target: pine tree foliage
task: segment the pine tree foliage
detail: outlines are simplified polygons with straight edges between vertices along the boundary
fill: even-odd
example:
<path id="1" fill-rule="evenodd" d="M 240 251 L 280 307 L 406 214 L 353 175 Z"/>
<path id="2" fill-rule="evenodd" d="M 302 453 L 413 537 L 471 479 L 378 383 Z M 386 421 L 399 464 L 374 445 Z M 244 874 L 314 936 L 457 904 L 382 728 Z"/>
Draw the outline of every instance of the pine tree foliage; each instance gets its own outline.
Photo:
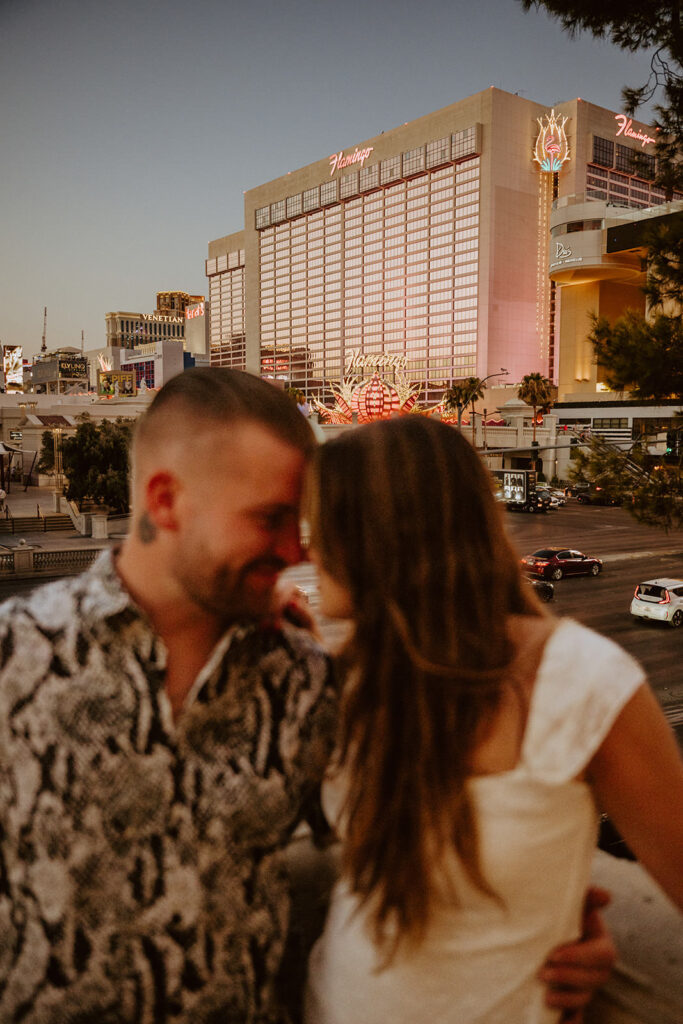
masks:
<path id="1" fill-rule="evenodd" d="M 628 311 L 612 324 L 604 317 L 592 316 L 593 327 L 590 336 L 605 381 L 613 391 L 629 391 L 632 397 L 644 400 L 659 400 L 683 396 L 683 329 L 680 318 L 660 314 L 648 321 L 633 311 Z"/>
<path id="2" fill-rule="evenodd" d="M 622 94 L 626 111 L 633 117 L 642 106 L 654 100 L 657 167 L 655 181 L 670 201 L 675 192 L 683 192 L 683 8 L 678 0 L 552 0 L 518 0 L 526 11 L 536 9 L 556 18 L 571 37 L 585 31 L 628 52 L 649 51 L 650 72 L 646 82 L 624 87 Z M 615 390 L 629 390 L 636 399 L 683 398 L 683 339 L 680 311 L 683 306 L 683 215 L 678 214 L 661 227 L 653 226 L 647 236 L 648 270 L 645 291 L 651 315 L 647 319 L 631 310 L 611 325 L 603 318 L 594 318 L 590 339 L 607 384 Z M 638 520 L 670 529 L 683 526 L 683 481 L 680 463 L 656 466 L 642 443 L 626 455 L 616 455 L 599 444 L 592 447 L 590 453 L 578 452 L 574 472 L 624 498 L 626 507 Z M 627 464 L 641 465 L 637 479 Z"/>
<path id="3" fill-rule="evenodd" d="M 667 531 L 683 528 L 683 467 L 680 459 L 673 463 L 663 463 L 648 454 L 646 441 L 638 441 L 627 451 L 620 451 L 594 439 L 587 447 L 577 448 L 569 474 L 575 483 L 593 484 L 624 505 L 627 511 L 639 522 L 663 528 Z"/>

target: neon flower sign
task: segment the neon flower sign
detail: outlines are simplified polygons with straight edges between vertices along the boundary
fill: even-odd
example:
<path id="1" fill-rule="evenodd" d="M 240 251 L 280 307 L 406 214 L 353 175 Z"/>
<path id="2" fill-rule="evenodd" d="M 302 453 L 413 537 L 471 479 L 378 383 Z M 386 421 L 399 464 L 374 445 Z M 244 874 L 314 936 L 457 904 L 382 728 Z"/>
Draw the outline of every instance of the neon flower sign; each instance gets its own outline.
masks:
<path id="1" fill-rule="evenodd" d="M 642 148 L 647 144 L 656 142 L 655 138 L 651 137 L 644 132 L 634 131 L 632 127 L 633 121 L 622 114 L 617 114 L 614 119 L 619 123 L 619 127 L 616 132 L 616 136 L 622 135 L 641 142 Z"/>
<path id="2" fill-rule="evenodd" d="M 353 153 L 345 156 L 343 151 L 334 154 L 329 157 L 330 167 L 331 165 L 330 175 L 332 175 L 339 169 L 355 164 L 359 164 L 362 166 L 373 151 L 374 147 L 369 147 L 362 149 L 356 147 Z"/>
<path id="3" fill-rule="evenodd" d="M 539 163 L 541 170 L 547 173 L 553 173 L 559 171 L 564 163 L 570 158 L 569 147 L 565 131 L 565 125 L 568 119 L 565 115 L 558 121 L 553 108 L 550 115 L 545 115 L 545 125 L 542 118 L 538 118 L 539 130 L 534 149 L 534 159 Z"/>

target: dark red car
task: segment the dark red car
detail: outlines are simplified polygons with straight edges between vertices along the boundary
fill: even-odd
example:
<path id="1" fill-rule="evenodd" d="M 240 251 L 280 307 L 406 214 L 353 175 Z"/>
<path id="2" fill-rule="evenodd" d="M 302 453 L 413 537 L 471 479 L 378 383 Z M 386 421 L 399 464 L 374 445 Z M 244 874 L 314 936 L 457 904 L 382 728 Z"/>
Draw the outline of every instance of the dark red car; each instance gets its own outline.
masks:
<path id="1" fill-rule="evenodd" d="M 524 557 L 521 561 L 522 568 L 526 573 L 557 581 L 567 575 L 578 574 L 585 574 L 596 576 L 602 571 L 603 562 L 599 559 L 591 557 L 573 549 L 551 548 L 544 548 Z"/>

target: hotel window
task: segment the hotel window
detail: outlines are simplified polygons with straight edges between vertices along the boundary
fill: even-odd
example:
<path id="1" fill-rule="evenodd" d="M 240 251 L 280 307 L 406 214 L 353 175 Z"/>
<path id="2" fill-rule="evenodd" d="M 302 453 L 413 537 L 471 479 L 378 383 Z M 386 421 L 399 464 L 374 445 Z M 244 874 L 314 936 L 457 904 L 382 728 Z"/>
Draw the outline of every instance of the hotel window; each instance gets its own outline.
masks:
<path id="1" fill-rule="evenodd" d="M 455 161 L 462 160 L 470 156 L 478 155 L 477 134 L 477 126 L 475 125 L 452 135 L 452 156 Z"/>
<path id="2" fill-rule="evenodd" d="M 656 170 L 655 156 L 638 151 L 635 153 L 634 173 L 639 177 L 650 181 L 654 179 Z"/>
<path id="3" fill-rule="evenodd" d="M 397 184 L 387 187 L 384 193 L 385 207 L 393 208 L 398 205 L 403 205 L 406 193 L 406 183 L 400 180 Z"/>
<path id="4" fill-rule="evenodd" d="M 616 144 L 616 156 L 615 165 L 617 170 L 629 174 L 635 173 L 635 151 L 620 144 Z"/>
<path id="5" fill-rule="evenodd" d="M 337 201 L 338 197 L 338 183 L 336 179 L 330 181 L 323 184 L 320 188 L 320 203 L 324 206 L 328 205 Z"/>
<path id="6" fill-rule="evenodd" d="M 603 167 L 612 167 L 614 164 L 614 142 L 602 138 L 594 135 L 593 142 L 593 158 L 592 162 Z"/>
<path id="7" fill-rule="evenodd" d="M 403 175 L 406 177 L 423 172 L 425 168 L 425 148 L 422 146 L 403 153 Z"/>
<path id="8" fill-rule="evenodd" d="M 301 193 L 294 196 L 288 197 L 286 201 L 286 214 L 288 218 L 299 216 L 303 212 L 302 197 Z"/>
<path id="9" fill-rule="evenodd" d="M 276 224 L 285 220 L 286 214 L 286 207 L 285 200 L 281 200 L 271 205 L 271 217 L 272 223 Z"/>
<path id="10" fill-rule="evenodd" d="M 366 167 L 360 169 L 360 192 L 366 192 L 379 187 L 379 164 Z"/>
<path id="11" fill-rule="evenodd" d="M 255 217 L 255 226 L 257 230 L 269 227 L 271 223 L 270 216 L 270 207 L 268 206 L 256 210 Z"/>
<path id="12" fill-rule="evenodd" d="M 340 195 L 342 199 L 357 195 L 359 190 L 359 177 L 358 172 L 353 172 L 342 176 L 340 187 Z"/>
<path id="13" fill-rule="evenodd" d="M 319 199 L 319 187 L 316 187 L 303 191 L 303 212 L 309 212 L 318 208 L 320 204 Z"/>
<path id="14" fill-rule="evenodd" d="M 426 167 L 429 169 L 437 167 L 450 161 L 451 155 L 451 140 L 448 136 L 441 139 L 432 141 L 427 144 L 426 151 Z"/>

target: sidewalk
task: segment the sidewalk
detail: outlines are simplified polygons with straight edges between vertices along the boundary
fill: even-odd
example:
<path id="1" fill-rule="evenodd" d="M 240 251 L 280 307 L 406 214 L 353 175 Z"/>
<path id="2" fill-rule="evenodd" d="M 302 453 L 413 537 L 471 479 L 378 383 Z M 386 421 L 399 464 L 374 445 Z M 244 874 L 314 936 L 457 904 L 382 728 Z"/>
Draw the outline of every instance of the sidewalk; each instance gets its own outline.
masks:
<path id="1" fill-rule="evenodd" d="M 112 533 L 108 539 L 94 538 L 82 535 L 74 529 L 51 531 L 29 531 L 17 530 L 16 534 L 6 533 L 0 534 L 0 551 L 15 548 L 21 540 L 34 547 L 46 550 L 54 550 L 96 548 L 104 548 L 120 540 L 126 530 L 122 524 L 121 532 Z M 7 495 L 5 502 L 13 518 L 43 516 L 55 514 L 54 491 L 52 487 L 29 486 L 25 491 L 23 485 L 12 482 L 10 491 Z"/>
<path id="2" fill-rule="evenodd" d="M 54 512 L 54 492 L 52 487 L 29 486 L 25 491 L 23 486 L 13 481 L 10 486 L 5 502 L 12 516 L 33 516 L 50 514 Z"/>

